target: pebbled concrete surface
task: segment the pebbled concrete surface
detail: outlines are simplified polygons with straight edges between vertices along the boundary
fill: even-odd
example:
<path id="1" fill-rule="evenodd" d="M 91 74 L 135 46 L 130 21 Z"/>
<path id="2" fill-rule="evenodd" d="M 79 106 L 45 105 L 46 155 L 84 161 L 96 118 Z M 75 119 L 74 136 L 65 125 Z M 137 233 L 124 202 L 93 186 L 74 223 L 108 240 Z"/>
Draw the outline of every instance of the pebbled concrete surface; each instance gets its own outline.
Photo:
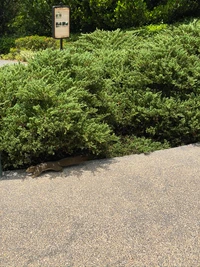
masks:
<path id="1" fill-rule="evenodd" d="M 0 67 L 4 65 L 10 64 L 14 64 L 19 62 L 18 61 L 8 60 L 0 60 Z"/>
<path id="2" fill-rule="evenodd" d="M 200 146 L 196 144 L 167 150 L 157 151 L 148 155 L 134 155 L 111 159 L 90 161 L 78 166 L 66 168 L 63 173 L 49 172 L 34 180 L 24 174 L 24 170 L 6 172 L 0 183 L 0 209 L 1 219 L 0 236 L 1 240 L 0 267 L 67 267 L 71 266 L 80 267 L 96 267 L 167 266 L 196 267 L 200 266 Z"/>
<path id="3" fill-rule="evenodd" d="M 0 59 L 0 67 L 5 66 L 3 65 L 17 64 L 21 63 L 22 64 L 28 64 L 25 62 L 20 62 L 16 60 L 4 60 Z"/>

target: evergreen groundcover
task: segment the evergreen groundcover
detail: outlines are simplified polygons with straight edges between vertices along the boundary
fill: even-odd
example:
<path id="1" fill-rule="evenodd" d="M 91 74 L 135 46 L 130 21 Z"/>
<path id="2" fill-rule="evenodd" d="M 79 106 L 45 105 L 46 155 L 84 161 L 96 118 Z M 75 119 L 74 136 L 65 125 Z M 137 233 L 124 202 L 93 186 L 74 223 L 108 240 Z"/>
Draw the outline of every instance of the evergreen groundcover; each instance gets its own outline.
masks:
<path id="1" fill-rule="evenodd" d="M 82 153 L 98 155 L 102 157 L 109 157 L 135 153 L 146 152 L 200 141 L 200 22 L 196 20 L 191 23 L 168 27 L 157 32 L 134 31 L 103 31 L 97 30 L 90 34 L 84 34 L 74 43 L 62 51 L 48 49 L 38 53 L 26 65 L 20 64 L 0 68 L 0 149 L 2 156 L 4 169 L 24 167 L 30 164 Z"/>

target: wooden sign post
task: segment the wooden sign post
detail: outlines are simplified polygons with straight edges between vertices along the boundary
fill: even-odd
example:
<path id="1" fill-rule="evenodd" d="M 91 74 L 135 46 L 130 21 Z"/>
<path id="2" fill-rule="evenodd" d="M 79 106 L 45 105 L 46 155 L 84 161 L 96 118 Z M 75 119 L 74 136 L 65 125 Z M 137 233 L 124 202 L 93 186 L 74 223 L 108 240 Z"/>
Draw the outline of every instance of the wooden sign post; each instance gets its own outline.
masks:
<path id="1" fill-rule="evenodd" d="M 70 10 L 69 6 L 65 6 L 61 4 L 58 6 L 53 6 L 52 9 L 52 19 L 53 17 L 52 24 L 53 34 L 53 38 L 60 39 L 60 48 L 62 51 L 63 47 L 63 38 L 68 38 L 70 35 Z"/>

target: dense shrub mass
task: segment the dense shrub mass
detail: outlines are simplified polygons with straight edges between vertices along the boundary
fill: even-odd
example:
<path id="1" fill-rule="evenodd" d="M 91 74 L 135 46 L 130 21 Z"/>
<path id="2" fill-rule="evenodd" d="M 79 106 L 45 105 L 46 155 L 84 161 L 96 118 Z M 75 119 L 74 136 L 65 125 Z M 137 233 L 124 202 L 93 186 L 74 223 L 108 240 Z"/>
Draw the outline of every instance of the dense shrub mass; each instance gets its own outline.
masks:
<path id="1" fill-rule="evenodd" d="M 103 115 L 98 115 L 95 108 L 92 107 L 93 96 L 82 88 L 77 86 L 70 75 L 65 71 L 71 66 L 71 57 L 69 53 L 61 54 L 58 52 L 49 51 L 40 56 L 26 66 L 21 64 L 9 67 L 4 67 L 0 75 L 0 85 L 2 89 L 0 94 L 1 104 L 0 112 L 1 120 L 0 133 L 1 143 L 0 148 L 3 152 L 3 160 L 9 158 L 13 166 L 22 165 L 25 163 L 29 163 L 35 159 L 41 157 L 44 159 L 56 152 L 66 155 L 72 154 L 78 151 L 89 150 L 94 153 L 98 154 L 106 150 L 106 144 L 115 139 L 112 135 L 111 130 L 107 124 L 103 121 Z M 7 162 L 3 164 L 9 165 Z M 50 63 L 53 62 L 53 67 Z"/>
<path id="2" fill-rule="evenodd" d="M 84 152 L 109 156 L 113 156 L 131 153 L 147 152 L 152 150 L 200 141 L 200 63 L 200 24 L 198 20 L 188 25 L 184 24 L 177 27 L 167 28 L 161 31 L 154 31 L 146 37 L 143 30 L 123 32 L 119 30 L 111 32 L 98 30 L 91 34 L 85 34 L 72 46 L 65 50 L 61 51 L 46 50 L 37 54 L 34 59 L 30 60 L 27 66 L 20 64 L 13 66 L 6 66 L 0 69 L 0 116 L 1 120 L 0 131 L 0 150 L 2 151 L 4 168 L 19 167 L 34 161 L 46 160 L 52 154 L 60 156 Z"/>
<path id="3" fill-rule="evenodd" d="M 43 50 L 49 48 L 56 48 L 56 40 L 51 37 L 39 36 L 35 35 L 33 36 L 29 36 L 18 38 L 15 41 L 15 45 L 17 49 L 25 49 L 34 51 Z"/>
<path id="4" fill-rule="evenodd" d="M 189 25 L 183 25 L 177 28 L 165 30 L 159 34 L 151 36 L 147 39 L 131 32 L 124 33 L 117 31 L 109 34 L 110 38 L 105 33 L 103 37 L 98 30 L 92 34 L 83 36 L 78 43 L 81 49 L 90 51 L 98 56 L 98 62 L 102 71 L 95 74 L 95 78 L 99 74 L 102 79 L 98 87 L 106 89 L 98 92 L 104 100 L 108 109 L 109 107 L 110 120 L 107 118 L 114 128 L 115 132 L 122 134 L 133 134 L 152 138 L 160 141 L 167 140 L 173 145 L 190 142 L 197 141 L 199 130 L 199 103 L 198 99 L 199 95 L 200 81 L 199 77 L 200 73 L 199 54 L 200 37 L 199 30 L 200 25 L 197 22 Z M 89 74 L 84 67 L 84 78 Z M 89 87 L 97 87 L 95 84 Z"/>
<path id="5" fill-rule="evenodd" d="M 15 59 L 21 61 L 26 61 L 30 58 L 31 58 L 34 52 L 37 51 L 44 50 L 48 48 L 50 48 L 55 49 L 59 47 L 58 40 L 55 39 L 51 37 L 48 37 L 35 35 L 33 36 L 29 36 L 13 39 L 15 38 L 2 38 L 2 40 L 7 40 L 7 42 L 3 43 L 0 38 L 0 58 L 7 59 Z M 12 42 L 8 43 L 8 40 L 12 40 Z"/>

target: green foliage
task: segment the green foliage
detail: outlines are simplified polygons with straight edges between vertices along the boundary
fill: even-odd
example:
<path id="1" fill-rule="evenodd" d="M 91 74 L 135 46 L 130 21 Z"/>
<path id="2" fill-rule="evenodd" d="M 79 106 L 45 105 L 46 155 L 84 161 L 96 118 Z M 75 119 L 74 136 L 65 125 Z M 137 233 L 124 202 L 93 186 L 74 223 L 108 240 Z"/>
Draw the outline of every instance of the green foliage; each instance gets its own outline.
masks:
<path id="1" fill-rule="evenodd" d="M 81 151 L 85 151 L 106 156 L 114 156 L 132 153 L 148 152 L 153 150 L 200 141 L 200 64 L 200 22 L 196 20 L 191 23 L 154 31 L 146 36 L 137 30 L 124 32 L 118 30 L 110 32 L 98 30 L 91 34 L 84 35 L 66 50 L 60 51 L 47 50 L 37 53 L 27 66 L 20 64 L 13 66 L 6 66 L 0 69 L 0 117 L 1 121 L 0 130 L 0 150 L 2 151 L 4 167 L 19 166 L 35 161 L 45 160 L 51 155 L 61 155 L 75 154 Z"/>
<path id="2" fill-rule="evenodd" d="M 4 166 L 8 167 L 12 165 L 16 167 L 29 163 L 33 160 L 45 155 L 46 158 L 59 150 L 65 155 L 74 153 L 77 151 L 86 150 L 96 154 L 106 151 L 106 146 L 115 139 L 110 128 L 103 120 L 104 115 L 98 115 L 96 109 L 89 103 L 93 101 L 93 96 L 88 92 L 82 88 L 77 86 L 75 81 L 71 77 L 70 68 L 71 62 L 70 53 L 62 53 L 50 50 L 37 57 L 26 66 L 21 64 L 8 67 L 3 67 L 0 73 L 0 84 L 1 88 L 0 97 L 0 114 L 1 118 L 0 135 L 1 136 L 0 149 L 3 153 Z M 54 65 L 50 65 L 53 61 Z"/>
<path id="3" fill-rule="evenodd" d="M 137 0 L 133 1 L 125 0 L 118 0 L 117 3 L 114 13 L 116 20 L 115 25 L 116 23 L 116 27 L 123 28 L 127 28 L 135 26 L 135 27 L 144 25 L 148 22 L 147 17 L 147 9 L 146 4 L 144 0 Z"/>
<path id="4" fill-rule="evenodd" d="M 165 0 L 161 1 L 153 0 L 133 0 L 135 1 L 126 0 L 63 0 L 63 5 L 69 5 L 71 9 L 71 32 L 75 33 L 86 32 L 92 32 L 97 28 L 107 30 L 114 30 L 118 28 L 124 29 L 131 27 L 144 26 L 148 24 L 162 23 L 170 23 L 182 20 L 187 17 L 196 17 L 200 16 L 200 2 L 197 0 Z M 16 0 L 14 5 L 10 0 L 0 2 L 0 31 L 1 35 L 9 34 L 13 34 L 16 36 L 25 36 L 29 35 L 52 36 L 52 6 L 60 4 L 59 2 L 54 0 Z"/>
<path id="5" fill-rule="evenodd" d="M 200 15 L 199 10 L 200 6 L 199 5 L 199 1 L 195 0 L 189 0 L 191 1 L 185 0 L 180 0 L 182 1 L 174 0 L 167 0 L 166 3 L 157 5 L 149 12 L 149 21 L 152 23 L 162 22 L 167 23 L 171 23 L 177 21 L 186 17 L 189 16 L 191 17 Z"/>
<path id="6" fill-rule="evenodd" d="M 52 6 L 58 4 L 58 2 L 54 0 L 19 0 L 18 7 L 19 5 L 17 14 L 13 19 L 13 23 L 12 21 L 11 27 L 15 33 L 19 36 L 33 35 L 46 36 L 51 36 L 52 20 Z"/>
<path id="7" fill-rule="evenodd" d="M 161 23 L 163 24 L 151 24 L 147 26 L 146 27 L 147 31 L 151 32 L 155 33 L 153 32 L 158 32 L 162 30 L 167 28 L 168 26 L 169 25 L 165 24 Z"/>
<path id="8" fill-rule="evenodd" d="M 1 57 L 3 59 L 9 59 L 13 60 L 26 61 L 34 56 L 34 51 L 44 50 L 49 48 L 54 49 L 58 48 L 59 46 L 58 40 L 55 39 L 51 37 L 39 36 L 35 35 L 37 36 L 28 36 L 15 39 L 16 40 L 9 38 L 5 38 L 5 40 L 13 40 L 11 41 L 13 42 L 10 41 L 10 46 L 6 45 L 8 41 L 3 43 L 6 48 L 6 54 L 2 54 Z"/>
<path id="9" fill-rule="evenodd" d="M 1 37 L 0 40 L 0 54 L 7 54 L 10 50 L 10 48 L 14 46 L 15 42 L 15 39 L 10 37 Z"/>
<path id="10" fill-rule="evenodd" d="M 34 52 L 30 50 L 20 50 L 16 48 L 11 48 L 9 53 L 4 55 L 1 55 L 1 58 L 7 60 L 14 60 L 23 61 L 27 62 L 29 59 L 34 57 Z"/>
<path id="11" fill-rule="evenodd" d="M 91 73 L 86 69 L 82 70 L 82 75 L 81 82 L 90 81 L 89 89 L 98 88 L 98 94 L 103 104 L 102 109 L 107 112 L 107 121 L 118 135 L 129 135 L 134 134 L 139 137 L 143 136 L 163 142 L 164 139 L 170 141 L 171 145 L 176 145 L 184 143 L 197 141 L 199 137 L 199 128 L 198 124 L 199 116 L 199 112 L 198 107 L 200 82 L 199 48 L 200 43 L 199 32 L 200 26 L 199 21 L 194 21 L 193 23 L 161 31 L 148 38 L 144 36 L 138 36 L 138 32 L 128 32 L 124 34 L 118 30 L 110 33 L 108 32 L 98 31 L 89 35 L 85 35 L 77 42 L 77 46 L 83 51 L 87 50 L 96 55 L 98 59 L 98 70 L 91 67 L 95 64 L 94 58 L 89 65 L 91 69 L 96 72 L 91 76 L 97 78 L 91 81 L 90 77 Z M 192 118 L 188 116 L 188 109 Z M 96 81 L 99 76 L 99 82 Z M 191 123 L 194 119 L 195 123 Z"/>
<path id="12" fill-rule="evenodd" d="M 19 9 L 19 4 L 20 0 L 14 0 L 16 1 L 11 0 L 7 0 L 5 1 L 0 1 L 0 37 L 10 34 L 13 34 L 11 25 L 12 25 L 14 16 L 17 16 Z"/>
<path id="13" fill-rule="evenodd" d="M 143 137 L 137 137 L 133 135 L 129 136 L 122 136 L 119 140 L 109 147 L 109 152 L 112 157 L 125 156 L 125 155 L 134 154 L 144 153 L 147 154 L 153 151 L 158 150 L 170 148 L 170 145 L 165 139 L 163 143 L 150 139 Z"/>
<path id="14" fill-rule="evenodd" d="M 36 36 L 28 36 L 16 39 L 15 41 L 15 45 L 17 49 L 24 50 L 22 49 L 36 51 L 43 50 L 49 48 L 55 49 L 57 46 L 56 40 L 54 38 L 42 36 L 34 35 Z"/>

